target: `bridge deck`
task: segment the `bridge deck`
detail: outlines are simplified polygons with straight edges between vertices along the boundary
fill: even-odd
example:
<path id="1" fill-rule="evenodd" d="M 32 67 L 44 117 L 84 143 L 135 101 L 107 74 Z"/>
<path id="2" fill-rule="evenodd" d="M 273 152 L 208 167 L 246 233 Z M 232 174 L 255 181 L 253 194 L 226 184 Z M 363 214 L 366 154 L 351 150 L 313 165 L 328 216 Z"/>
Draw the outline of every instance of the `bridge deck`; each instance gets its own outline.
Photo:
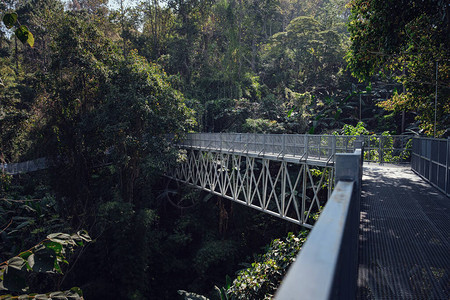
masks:
<path id="1" fill-rule="evenodd" d="M 364 172 L 361 205 L 361 213 L 358 280 L 358 299 L 450 299 L 450 199 L 439 192 L 412 172 L 408 167 L 389 167 L 369 164 L 364 166 Z"/>
<path id="2" fill-rule="evenodd" d="M 190 146 L 181 145 L 182 147 L 186 147 L 198 150 L 217 152 L 239 155 L 258 158 L 263 158 L 276 161 L 285 161 L 289 163 L 305 163 L 309 165 L 320 166 L 326 167 L 334 165 L 333 156 L 321 155 L 323 156 L 313 155 L 306 156 L 302 155 L 284 154 L 279 153 L 256 151 L 240 149 L 227 149 L 214 147 Z"/>

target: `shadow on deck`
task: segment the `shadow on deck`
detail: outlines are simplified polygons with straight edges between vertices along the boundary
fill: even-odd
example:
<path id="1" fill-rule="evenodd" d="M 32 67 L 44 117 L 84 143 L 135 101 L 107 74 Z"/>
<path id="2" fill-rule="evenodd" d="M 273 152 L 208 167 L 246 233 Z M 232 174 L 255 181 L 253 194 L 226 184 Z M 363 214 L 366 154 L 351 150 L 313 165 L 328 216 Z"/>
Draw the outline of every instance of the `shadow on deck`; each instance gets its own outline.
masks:
<path id="1" fill-rule="evenodd" d="M 358 299 L 450 299 L 450 199 L 445 196 L 412 172 L 409 167 L 383 166 L 371 164 L 365 164 L 363 181 L 361 205 L 361 218 L 359 244 Z"/>

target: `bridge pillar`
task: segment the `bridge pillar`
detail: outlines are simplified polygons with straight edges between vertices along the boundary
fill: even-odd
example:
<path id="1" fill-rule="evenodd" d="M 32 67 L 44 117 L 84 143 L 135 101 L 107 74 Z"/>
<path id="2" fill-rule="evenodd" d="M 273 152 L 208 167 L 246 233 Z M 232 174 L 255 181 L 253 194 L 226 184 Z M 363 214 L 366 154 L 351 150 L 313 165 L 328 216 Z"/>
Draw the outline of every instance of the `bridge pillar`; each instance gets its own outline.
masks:
<path id="1" fill-rule="evenodd" d="M 354 143 L 357 148 L 354 153 L 348 153 L 336 154 L 335 171 L 335 178 L 336 182 L 343 181 L 354 182 L 354 191 L 352 195 L 345 227 L 346 229 L 344 233 L 342 247 L 340 251 L 338 263 L 336 267 L 338 276 L 336 276 L 333 286 L 331 299 L 355 299 L 356 295 L 357 285 L 358 251 L 359 226 L 360 222 L 360 205 L 361 195 L 362 173 L 363 154 L 362 145 L 362 141 L 358 141 Z"/>

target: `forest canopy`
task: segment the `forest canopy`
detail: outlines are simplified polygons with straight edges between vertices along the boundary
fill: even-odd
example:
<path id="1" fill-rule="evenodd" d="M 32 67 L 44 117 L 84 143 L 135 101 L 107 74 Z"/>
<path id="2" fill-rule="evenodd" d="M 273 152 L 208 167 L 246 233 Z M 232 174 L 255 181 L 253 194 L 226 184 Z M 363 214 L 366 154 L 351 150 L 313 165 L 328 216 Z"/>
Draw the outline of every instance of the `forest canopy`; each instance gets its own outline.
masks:
<path id="1" fill-rule="evenodd" d="M 255 258 L 258 270 L 248 265 L 238 274 L 250 282 L 252 274 L 278 274 L 262 284 L 271 294 L 280 280 L 279 272 L 267 266 L 279 245 L 292 259 L 304 240 L 287 233 L 301 230 L 266 216 L 238 208 L 218 197 L 177 186 L 161 177 L 163 170 L 185 157 L 170 144 L 190 132 L 228 132 L 330 134 L 356 128 L 358 133 L 413 134 L 448 137 L 450 128 L 449 5 L 443 0 L 305 0 L 158 0 L 109 3 L 105 0 L 7 0 L 0 3 L 2 26 L 0 30 L 0 164 L 47 157 L 53 168 L 33 174 L 12 177 L 2 172 L 0 179 L 0 223 L 1 229 L 0 262 L 16 256 L 20 250 L 31 249 L 56 232 L 74 233 L 86 228 L 94 241 L 68 258 L 71 268 L 60 268 L 68 273 L 62 278 L 31 275 L 30 287 L 41 293 L 70 289 L 74 284 L 80 285 L 87 299 L 176 299 L 178 289 L 215 296 L 214 285 L 227 286 L 237 293 L 260 284 L 226 283 L 226 275 L 232 276 Z"/>

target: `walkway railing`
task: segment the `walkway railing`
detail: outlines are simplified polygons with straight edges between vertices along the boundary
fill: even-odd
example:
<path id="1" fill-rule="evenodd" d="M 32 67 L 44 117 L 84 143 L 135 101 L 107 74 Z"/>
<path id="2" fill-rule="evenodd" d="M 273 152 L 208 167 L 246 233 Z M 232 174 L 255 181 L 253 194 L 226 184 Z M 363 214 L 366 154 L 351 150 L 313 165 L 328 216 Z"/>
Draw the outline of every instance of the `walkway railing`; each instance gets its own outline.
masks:
<path id="1" fill-rule="evenodd" d="M 446 140 L 444 139 L 422 138 L 414 138 L 413 141 L 411 166 L 412 170 L 418 174 L 448 196 L 450 196 L 450 138 Z"/>
<path id="2" fill-rule="evenodd" d="M 411 136 L 383 136 L 379 135 L 365 136 L 310 135 L 292 134 L 265 134 L 243 133 L 192 133 L 187 135 L 186 139 L 179 146 L 201 149 L 213 150 L 230 153 L 231 152 L 244 153 L 248 155 L 256 155 L 260 157 L 276 157 L 286 159 L 315 160 L 334 162 L 334 154 L 339 153 L 352 153 L 354 150 L 355 141 L 363 139 L 366 146 L 364 152 L 364 158 L 366 161 L 379 162 L 404 162 L 409 161 L 411 148 Z"/>
<path id="3" fill-rule="evenodd" d="M 359 137 L 345 136 L 321 135 L 280 134 L 264 134 L 242 133 L 190 133 L 180 146 L 214 150 L 219 150 L 227 152 L 233 152 L 249 154 L 254 154 L 263 157 L 297 158 L 301 160 L 313 159 L 318 160 L 331 161 L 335 153 L 342 153 L 353 152 L 354 148 L 354 142 Z"/>
<path id="4" fill-rule="evenodd" d="M 370 162 L 387 163 L 397 163 L 410 162 L 411 157 L 412 143 L 412 136 L 402 135 L 372 135 L 368 136 L 362 136 L 364 141 L 364 161 Z"/>
<path id="5" fill-rule="evenodd" d="M 337 154 L 335 167 L 337 184 L 321 215 L 309 235 L 295 262 L 290 268 L 277 292 L 275 299 L 281 300 L 292 299 L 313 299 L 317 300 L 334 299 L 355 299 L 357 283 L 358 237 L 362 171 L 362 150 L 356 150 L 354 154 Z"/>
<path id="6" fill-rule="evenodd" d="M 0 172 L 4 172 L 8 174 L 14 175 L 16 174 L 32 172 L 40 170 L 45 169 L 48 167 L 48 159 L 46 158 L 39 158 L 33 160 L 17 163 L 13 163 L 5 164 L 7 163 L 0 164 Z"/>

